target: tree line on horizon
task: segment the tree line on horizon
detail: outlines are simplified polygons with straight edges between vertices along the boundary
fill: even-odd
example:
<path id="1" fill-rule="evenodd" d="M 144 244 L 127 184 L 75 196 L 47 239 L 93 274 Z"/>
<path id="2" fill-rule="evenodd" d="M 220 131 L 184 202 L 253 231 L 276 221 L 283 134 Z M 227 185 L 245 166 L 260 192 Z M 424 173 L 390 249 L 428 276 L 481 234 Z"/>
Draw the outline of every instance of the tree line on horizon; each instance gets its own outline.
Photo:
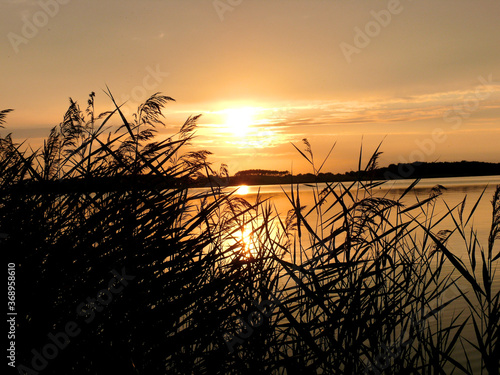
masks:
<path id="1" fill-rule="evenodd" d="M 483 176 L 500 175 L 500 163 L 483 162 L 473 161 L 462 161 L 458 162 L 421 162 L 390 164 L 386 167 L 377 168 L 365 171 L 347 171 L 343 173 L 300 173 L 293 176 L 287 171 L 252 169 L 239 171 L 232 176 L 226 177 L 226 183 L 231 185 L 246 184 L 267 184 L 297 182 L 301 183 L 318 182 L 329 182 L 363 180 L 383 180 L 448 177 Z"/>
<path id="2" fill-rule="evenodd" d="M 382 174 L 382 176 L 391 177 L 385 172 L 396 173 L 410 169 L 414 169 L 420 174 L 427 174 L 431 175 L 440 174 L 446 175 L 453 174 L 458 176 L 472 173 L 476 175 L 493 175 L 500 174 L 500 163 L 469 161 L 463 160 L 459 162 L 421 162 L 390 164 L 389 166 L 375 169 L 378 175 Z M 233 177 L 250 176 L 271 176 L 282 177 L 291 175 L 289 171 L 268 170 L 258 169 L 249 169 L 236 172 Z M 350 171 L 342 173 L 331 173 L 333 172 L 320 173 L 317 175 L 348 176 L 358 176 L 358 171 Z M 295 176 L 305 176 L 312 175 L 312 173 L 301 174 L 300 173 Z"/>
<path id="3" fill-rule="evenodd" d="M 236 177 L 245 176 L 272 176 L 281 177 L 285 176 L 290 175 L 289 171 L 268 170 L 258 169 L 248 169 L 250 170 L 245 170 L 236 172 L 235 175 Z"/>

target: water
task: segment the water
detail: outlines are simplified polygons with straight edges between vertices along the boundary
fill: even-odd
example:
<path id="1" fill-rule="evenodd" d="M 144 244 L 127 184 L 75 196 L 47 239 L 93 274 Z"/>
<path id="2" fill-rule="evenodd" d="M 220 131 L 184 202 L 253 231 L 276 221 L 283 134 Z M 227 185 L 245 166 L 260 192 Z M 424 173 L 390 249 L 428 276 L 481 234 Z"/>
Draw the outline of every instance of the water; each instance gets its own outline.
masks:
<path id="1" fill-rule="evenodd" d="M 412 191 L 404 197 L 403 203 L 409 206 L 428 197 L 431 189 L 438 184 L 447 188 L 441 190 L 442 194 L 437 201 L 434 213 L 436 217 L 442 216 L 448 212 L 447 204 L 450 209 L 461 203 L 466 196 L 464 215 L 464 220 L 481 195 L 483 195 L 475 210 L 470 223 L 477 232 L 478 237 L 482 243 L 486 245 L 492 219 L 492 207 L 491 202 L 496 186 L 500 184 L 500 176 L 481 176 L 479 177 L 464 177 L 442 178 L 422 179 Z M 283 218 L 290 209 L 291 205 L 286 195 L 291 195 L 291 187 L 283 185 L 263 185 L 261 186 L 227 187 L 228 191 L 236 190 L 236 194 L 253 203 L 258 193 L 263 200 L 269 198 Z M 397 199 L 414 180 L 391 180 L 373 190 L 378 197 L 384 196 L 391 199 Z M 313 188 L 301 183 L 300 188 L 301 205 L 311 208 L 314 204 Z M 448 243 L 451 249 L 456 250 L 455 255 L 461 257 L 467 254 L 461 249 L 459 236 L 452 236 Z M 437 227 L 440 229 L 453 229 L 453 222 L 450 218 Z M 323 182 L 317 185 L 320 191 L 327 186 Z M 311 220 L 316 219 L 312 216 Z"/>
<path id="2" fill-rule="evenodd" d="M 403 198 L 402 203 L 408 206 L 428 198 L 432 188 L 437 185 L 443 185 L 442 195 L 436 200 L 433 217 L 438 218 L 444 216 L 451 210 L 465 200 L 465 207 L 463 211 L 463 221 L 467 220 L 471 211 L 474 209 L 474 213 L 470 218 L 465 235 L 468 241 L 471 233 L 476 233 L 479 244 L 487 250 L 488 237 L 492 221 L 492 206 L 491 201 L 497 185 L 500 185 L 500 176 L 487 176 L 485 177 L 467 177 L 422 179 L 412 191 Z M 261 198 L 270 198 L 283 220 L 291 206 L 286 194 L 291 195 L 291 186 L 268 185 L 264 186 L 232 187 L 227 190 L 239 189 L 235 193 L 254 203 L 258 193 Z M 395 180 L 387 182 L 374 190 L 374 196 L 392 199 L 397 199 L 414 180 Z M 455 231 L 448 240 L 447 247 L 452 253 L 462 260 L 470 271 L 470 264 L 468 259 L 467 248 L 462 237 Z M 463 310 L 467 311 L 468 307 L 464 299 L 460 297 L 443 311 L 443 322 L 451 321 L 452 316 Z M 305 185 L 300 185 L 301 206 L 314 207 L 314 196 L 312 187 Z M 452 230 L 456 227 L 450 216 L 434 227 L 432 232 L 436 233 L 441 230 Z M 472 351 L 468 354 L 472 364 L 474 373 L 480 373 L 480 357 L 478 351 Z M 471 323 L 463 331 L 462 336 L 474 341 L 474 331 Z M 471 286 L 464 282 L 459 282 L 459 286 L 467 295 L 472 296 Z M 451 299 L 459 294 L 455 289 L 451 289 L 444 295 L 444 299 Z M 497 276 L 492 285 L 492 292 L 500 290 L 500 277 Z M 476 251 L 478 263 L 478 274 L 481 278 L 481 262 L 479 248 Z M 451 273 L 454 267 L 448 262 L 442 272 Z M 308 219 L 309 223 L 314 223 L 317 218 L 313 211 Z M 498 240 L 493 250 L 493 254 L 498 254 L 500 244 Z M 320 192 L 327 184 L 317 184 Z M 458 358 L 464 358 L 460 348 Z M 458 218 L 458 210 L 455 210 L 455 217 Z M 475 206 L 480 197 L 479 203 Z"/>

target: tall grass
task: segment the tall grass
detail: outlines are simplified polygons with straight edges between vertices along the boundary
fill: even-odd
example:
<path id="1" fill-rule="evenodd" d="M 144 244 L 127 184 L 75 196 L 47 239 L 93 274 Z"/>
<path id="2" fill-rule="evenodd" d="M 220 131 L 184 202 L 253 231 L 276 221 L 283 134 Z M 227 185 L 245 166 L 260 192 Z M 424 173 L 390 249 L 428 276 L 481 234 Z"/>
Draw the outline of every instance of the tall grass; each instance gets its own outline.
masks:
<path id="1" fill-rule="evenodd" d="M 161 125 L 161 110 L 172 98 L 155 94 L 139 107 L 131 123 L 127 120 L 109 91 L 115 109 L 99 115 L 94 115 L 94 94 L 91 94 L 85 112 L 72 100 L 61 124 L 53 129 L 41 150 L 24 150 L 8 136 L 2 138 L 0 166 L 0 232 L 7 234 L 2 239 L 2 251 L 17 255 L 19 302 L 25 302 L 19 313 L 18 322 L 24 335 L 17 362 L 31 368 L 32 348 L 39 351 L 48 341 L 47 334 L 63 331 L 67 322 L 76 321 L 81 328 L 81 334 L 46 367 L 45 373 L 85 373 L 98 374 L 121 373 L 212 373 L 231 368 L 223 338 L 224 326 L 252 299 L 242 287 L 260 282 L 269 283 L 274 266 L 256 268 L 244 265 L 230 267 L 233 256 L 241 242 L 229 247 L 222 245 L 245 216 L 250 224 L 254 221 L 256 206 L 246 205 L 216 189 L 209 193 L 189 194 L 186 181 L 211 168 L 206 159 L 208 151 L 184 151 L 192 139 L 198 116 L 188 118 L 178 133 L 162 141 L 152 142 L 157 127 Z M 96 318 L 88 324 L 77 314 L 79 305 L 107 286 L 112 270 L 123 269 L 136 278 L 104 309 L 96 310 Z M 105 130 L 113 116 L 118 117 L 122 125 Z M 93 306 L 86 306 L 84 311 L 90 311 Z"/>
<path id="2" fill-rule="evenodd" d="M 496 375 L 499 371 L 498 308 L 500 292 L 491 289 L 493 275 L 500 255 L 492 251 L 499 232 L 499 186 L 493 200 L 493 221 L 486 250 L 481 247 L 470 221 L 479 202 L 475 203 L 467 219 L 463 219 L 465 201 L 439 218 L 434 212 L 436 202 L 444 187 L 438 185 L 429 192 L 429 197 L 410 206 L 404 206 L 404 199 L 417 184 L 417 180 L 397 198 L 392 199 L 374 194 L 380 182 L 327 183 L 324 189 L 312 184 L 315 205 L 309 208 L 301 206 L 299 187 L 292 185 L 288 196 L 297 220 L 297 235 L 292 263 L 278 260 L 283 268 L 282 278 L 292 281 L 274 314 L 281 337 L 283 369 L 288 373 L 446 373 L 452 367 L 456 372 L 473 373 L 473 366 L 467 356 L 475 350 L 480 354 L 482 371 Z M 447 248 L 446 241 L 455 231 L 463 237 L 473 272 L 468 271 L 462 261 Z M 443 318 L 442 311 L 461 297 L 466 300 L 471 310 L 457 313 L 449 321 Z M 463 279 L 469 285 L 472 293 L 460 290 L 460 295 L 452 299 L 445 296 Z M 473 343 L 462 335 L 467 324 L 473 324 L 477 339 Z M 304 139 L 306 150 L 302 153 L 317 174 L 310 144 Z M 378 147 L 366 165 L 365 174 L 375 167 L 379 152 Z M 440 224 L 450 217 L 456 226 L 452 230 L 439 230 Z M 480 253 L 480 273 L 476 268 L 476 248 Z M 454 273 L 444 272 L 445 264 L 453 264 Z M 466 227 L 470 230 L 470 242 L 465 235 Z M 466 364 L 456 358 L 465 354 Z"/>
<path id="3" fill-rule="evenodd" d="M 292 183 L 285 191 L 291 206 L 285 218 L 271 203 L 259 197 L 251 203 L 216 185 L 195 193 L 188 187 L 202 174 L 220 177 L 209 181 L 223 181 L 228 172 L 224 165 L 216 173 L 208 161 L 209 151 L 193 151 L 191 143 L 199 116 L 189 117 L 177 133 L 163 140 L 155 138 L 157 128 L 163 126 L 162 108 L 174 99 L 157 93 L 142 104 L 129 122 L 108 89 L 113 110 L 95 115 L 95 93 L 90 94 L 85 111 L 73 99 L 60 125 L 53 128 L 40 151 L 14 143 L 10 135 L 0 138 L 0 229 L 3 252 L 16 255 L 19 275 L 19 328 L 24 334 L 17 362 L 30 367 L 34 349 L 39 350 L 48 342 L 47 334 L 63 331 L 67 322 L 77 322 L 82 332 L 48 364 L 43 373 L 66 374 L 157 374 L 269 373 L 284 374 L 349 373 L 400 374 L 443 373 L 450 367 L 457 373 L 473 373 L 470 351 L 480 352 L 483 373 L 498 374 L 499 292 L 491 287 L 500 254 L 494 252 L 500 229 L 499 187 L 493 199 L 493 219 L 487 245 L 482 247 L 470 223 L 478 203 L 466 214 L 465 201 L 438 217 L 434 211 L 443 186 L 430 190 L 428 198 L 409 206 L 405 203 L 419 181 L 415 181 L 397 198 L 375 194 L 380 182 L 367 181 L 301 186 Z M 135 277 L 107 306 L 86 305 L 84 311 L 95 313 L 95 319 L 86 324 L 78 306 L 107 286 L 114 270 L 124 270 Z M 469 258 L 469 267 L 447 248 L 447 239 L 452 235 L 462 236 Z M 441 313 L 460 299 L 466 301 L 469 308 L 446 321 Z M 318 175 L 326 162 L 316 167 L 311 145 L 304 139 L 305 151 L 296 147 Z M 303 188 L 312 189 L 314 205 L 307 207 L 301 201 Z M 380 152 L 377 147 L 363 172 L 374 171 Z M 463 333 L 468 323 L 474 327 L 475 340 L 466 339 Z M 471 288 L 461 288 L 453 299 L 446 296 L 464 282 Z M 456 226 L 447 231 L 440 230 L 445 218 Z M 0 112 L 0 125 L 4 125 L 8 110 Z M 443 271 L 449 263 L 455 268 L 453 273 Z"/>

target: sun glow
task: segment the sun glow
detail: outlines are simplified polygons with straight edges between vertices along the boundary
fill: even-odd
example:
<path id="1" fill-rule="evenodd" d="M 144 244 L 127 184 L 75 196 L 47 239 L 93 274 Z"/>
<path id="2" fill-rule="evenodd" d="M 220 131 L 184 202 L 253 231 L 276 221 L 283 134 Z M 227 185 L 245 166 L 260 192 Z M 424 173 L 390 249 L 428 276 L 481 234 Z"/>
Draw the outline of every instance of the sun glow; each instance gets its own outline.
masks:
<path id="1" fill-rule="evenodd" d="M 245 137 L 248 133 L 250 129 L 251 125 L 253 125 L 255 121 L 254 117 L 256 112 L 255 108 L 248 107 L 242 108 L 228 109 L 225 111 L 226 117 L 226 126 L 229 130 L 233 132 L 234 136 L 239 137 Z"/>
<path id="2" fill-rule="evenodd" d="M 239 195 L 246 195 L 248 194 L 250 189 L 249 187 L 245 185 L 240 185 L 236 191 L 236 194 Z"/>

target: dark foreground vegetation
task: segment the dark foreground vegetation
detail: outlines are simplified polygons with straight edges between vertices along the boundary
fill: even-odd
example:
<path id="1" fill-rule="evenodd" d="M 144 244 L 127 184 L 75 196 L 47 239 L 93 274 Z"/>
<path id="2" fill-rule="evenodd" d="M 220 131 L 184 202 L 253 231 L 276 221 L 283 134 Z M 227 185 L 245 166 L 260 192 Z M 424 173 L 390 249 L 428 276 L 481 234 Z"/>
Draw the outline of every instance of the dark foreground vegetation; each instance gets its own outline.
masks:
<path id="1" fill-rule="evenodd" d="M 456 225 L 448 231 L 436 230 L 443 217 L 435 217 L 434 208 L 440 194 L 440 186 L 429 192 L 429 198 L 407 207 L 403 202 L 418 180 L 396 200 L 374 196 L 371 189 L 379 185 L 359 181 L 330 183 L 325 190 L 315 189 L 315 206 L 302 206 L 299 185 L 292 185 L 289 191 L 290 211 L 282 219 L 268 201 L 245 202 L 215 185 L 194 197 L 182 182 L 202 174 L 224 179 L 228 171 L 214 172 L 207 161 L 208 151 L 188 151 L 198 117 L 189 117 L 178 133 L 165 141 L 153 142 L 155 127 L 161 125 L 161 110 L 171 98 L 156 94 L 140 106 L 132 122 L 127 120 L 108 91 L 114 110 L 95 116 L 93 93 L 84 112 L 72 100 L 61 124 L 52 130 L 42 150 L 32 151 L 13 143 L 9 135 L 0 138 L 0 238 L 2 251 L 16 264 L 17 305 L 17 372 L 23 374 L 293 374 L 382 373 L 386 374 L 473 373 L 473 353 L 478 353 L 482 373 L 499 374 L 500 292 L 491 287 L 500 254 L 495 244 L 500 232 L 500 188 L 494 194 L 492 225 L 487 243 L 481 245 L 470 225 L 477 202 L 464 202 L 445 213 Z M 446 240 L 452 235 L 461 237 L 470 259 L 466 263 L 447 250 Z M 461 298 L 469 307 L 447 322 L 441 313 Z M 375 152 L 363 173 L 373 173 L 379 153 Z M 122 124 L 109 134 L 107 124 L 116 117 Z M 473 325 L 473 339 L 463 338 L 465 325 Z M 455 273 L 443 272 L 447 264 L 452 264 Z M 1 125 L 9 111 L 0 112 Z M 309 144 L 303 156 L 313 155 Z"/>

